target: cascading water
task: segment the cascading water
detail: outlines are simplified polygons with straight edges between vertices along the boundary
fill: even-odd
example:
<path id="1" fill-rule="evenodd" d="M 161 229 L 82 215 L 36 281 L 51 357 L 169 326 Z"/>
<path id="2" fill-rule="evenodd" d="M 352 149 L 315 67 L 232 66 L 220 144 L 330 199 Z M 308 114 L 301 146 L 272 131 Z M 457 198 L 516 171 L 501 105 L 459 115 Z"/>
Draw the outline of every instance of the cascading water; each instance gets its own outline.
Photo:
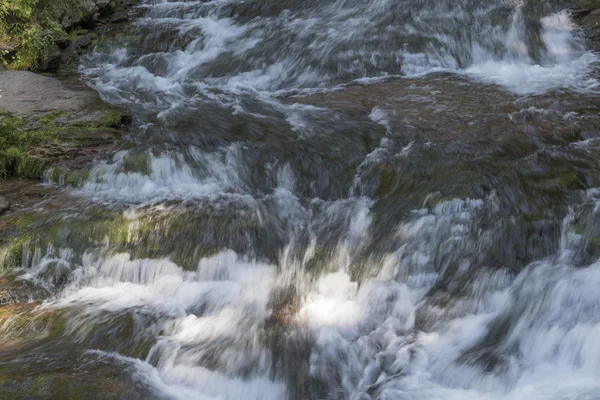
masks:
<path id="1" fill-rule="evenodd" d="M 140 7 L 141 17 L 120 33 L 109 36 L 84 60 L 80 70 L 105 99 L 131 111 L 136 125 L 123 147 L 109 162 L 96 165 L 83 185 L 69 189 L 65 209 L 38 212 L 14 278 L 46 291 L 45 302 L 0 325 L 0 333 L 31 337 L 14 351 L 1 349 L 0 374 L 13 380 L 0 388 L 14 396 L 46 390 L 50 398 L 101 398 L 105 390 L 114 398 L 201 399 L 428 399 L 600 399 L 600 189 L 600 84 L 593 75 L 598 63 L 560 1 L 514 0 L 335 0 L 145 1 Z M 15 378 L 15 371 L 49 380 Z"/>

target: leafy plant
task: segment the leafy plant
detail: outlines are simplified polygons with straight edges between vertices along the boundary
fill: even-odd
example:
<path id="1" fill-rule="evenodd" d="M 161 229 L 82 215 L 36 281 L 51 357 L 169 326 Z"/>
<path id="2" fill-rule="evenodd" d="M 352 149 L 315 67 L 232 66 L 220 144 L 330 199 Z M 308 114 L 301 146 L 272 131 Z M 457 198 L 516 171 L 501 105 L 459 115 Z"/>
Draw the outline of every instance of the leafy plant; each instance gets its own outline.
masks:
<path id="1" fill-rule="evenodd" d="M 12 50 L 4 50 L 1 55 L 3 64 L 7 67 L 14 69 L 34 69 L 38 67 L 40 62 L 45 61 L 55 42 L 66 34 L 60 22 L 60 16 L 61 8 L 66 6 L 63 0 L 0 0 L 0 42 Z"/>

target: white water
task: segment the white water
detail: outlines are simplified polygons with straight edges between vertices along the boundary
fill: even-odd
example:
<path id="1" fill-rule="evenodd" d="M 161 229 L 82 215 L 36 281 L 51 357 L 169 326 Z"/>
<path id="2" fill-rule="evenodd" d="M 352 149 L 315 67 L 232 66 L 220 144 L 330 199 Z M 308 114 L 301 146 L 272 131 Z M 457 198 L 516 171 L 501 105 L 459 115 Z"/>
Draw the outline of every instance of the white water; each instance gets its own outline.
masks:
<path id="1" fill-rule="evenodd" d="M 493 197 L 485 200 L 454 200 L 442 203 L 432 210 L 415 210 L 413 220 L 397 228 L 404 245 L 383 259 L 376 277 L 353 283 L 346 266 L 368 235 L 371 219 L 368 207 L 359 208 L 348 221 L 345 239 L 340 240 L 333 263 L 339 268 L 312 281 L 302 268 L 315 254 L 310 248 L 301 260 L 290 256 L 290 247 L 282 253 L 278 266 L 255 261 L 226 250 L 200 260 L 196 271 L 186 271 L 167 259 L 130 259 L 129 254 L 85 255 L 81 265 L 72 264 L 70 252 L 62 250 L 57 258 L 74 269 L 73 278 L 57 299 L 42 307 L 78 309 L 78 317 L 68 322 L 75 340 L 90 330 L 101 312 L 152 315 L 155 322 L 144 329 L 161 333 L 145 361 L 99 352 L 97 357 L 110 357 L 137 369 L 140 379 L 160 393 L 182 399 L 285 399 L 287 383 L 269 378 L 272 354 L 260 339 L 262 325 L 270 316 L 269 296 L 274 289 L 294 281 L 304 293 L 300 307 L 287 323 L 307 328 L 315 338 L 310 359 L 310 374 L 335 387 L 340 376 L 345 399 L 592 399 L 600 397 L 600 341 L 600 317 L 596 311 L 600 298 L 600 263 L 574 268 L 570 262 L 582 239 L 571 230 L 572 214 L 565 217 L 560 253 L 530 265 L 514 278 L 501 271 L 480 270 L 466 293 L 450 302 L 443 311 L 424 296 L 443 271 L 430 271 L 428 259 L 444 249 L 432 246 L 442 238 L 453 243 L 446 251 L 473 244 L 467 236 L 479 211 L 495 210 Z M 481 363 L 467 364 L 460 358 L 491 331 L 492 325 L 508 317 L 507 333 L 492 347 L 503 360 L 487 373 Z M 197 362 L 218 347 L 219 372 L 200 367 Z M 419 308 L 435 323 L 425 332 L 414 324 Z M 42 277 L 48 263 L 38 258 L 30 274 Z M 238 377 L 246 367 L 252 371 L 249 377 Z M 293 186 L 283 172 L 282 180 Z"/>
<path id="2" fill-rule="evenodd" d="M 322 123 L 314 123 L 328 113 L 312 106 L 280 103 L 278 97 L 289 92 L 333 91 L 342 89 L 334 76 L 348 74 L 351 80 L 375 82 L 390 75 L 422 76 L 439 71 L 449 71 L 475 80 L 499 85 L 517 94 L 537 94 L 556 89 L 566 89 L 586 92 L 598 90 L 598 82 L 589 75 L 598 58 L 585 48 L 580 34 L 564 11 L 540 17 L 542 56 L 538 63 L 529 56 L 522 4 L 509 2 L 481 10 L 479 16 L 508 5 L 513 6 L 508 26 L 479 27 L 474 40 L 465 43 L 448 32 L 442 33 L 423 23 L 437 13 L 425 8 L 414 12 L 413 21 L 396 28 L 404 35 L 419 34 L 439 41 L 441 47 L 428 46 L 420 53 L 414 53 L 402 47 L 387 49 L 395 57 L 388 71 L 376 62 L 384 55 L 378 47 L 372 48 L 371 40 L 386 42 L 391 33 L 376 24 L 396 6 L 387 0 L 369 6 L 338 2 L 295 13 L 291 10 L 274 17 L 259 16 L 249 21 L 238 22 L 235 18 L 220 17 L 219 11 L 233 3 L 218 2 L 201 5 L 194 3 L 149 3 L 149 15 L 135 23 L 141 28 L 170 32 L 187 44 L 180 49 L 168 52 L 152 52 L 139 56 L 124 49 L 115 49 L 108 57 L 104 54 L 92 55 L 93 68 L 82 68 L 83 73 L 89 75 L 103 96 L 114 103 L 156 112 L 159 121 L 167 126 L 182 115 L 200 112 L 206 104 L 217 104 L 231 114 L 265 119 L 273 109 L 285 115 L 285 121 L 301 140 L 317 135 Z M 192 155 L 186 159 L 180 150 L 165 152 L 159 156 L 148 153 L 148 172 L 124 172 L 121 167 L 125 154 L 117 154 L 112 165 L 97 167 L 81 191 L 97 199 L 142 203 L 170 200 L 213 199 L 223 195 L 249 195 L 248 184 L 239 178 L 239 171 L 249 168 L 240 161 L 241 147 L 234 145 L 209 154 L 191 147 L 184 151 Z M 467 5 L 458 5 L 443 20 L 451 26 L 468 21 Z M 218 73 L 219 57 L 232 57 L 234 62 L 250 64 L 225 74 Z M 337 67 L 328 74 L 313 66 L 315 60 L 337 62 Z M 454 52 L 467 54 L 471 60 L 469 65 L 460 67 Z M 266 110 L 257 112 L 243 105 L 249 101 L 261 103 Z M 282 45 L 278 40 L 287 34 L 296 38 L 297 44 Z M 354 48 L 341 54 L 337 48 L 350 42 L 356 41 Z M 499 43 L 505 48 L 496 55 L 488 48 Z M 381 150 L 376 150 L 364 162 L 385 149 L 387 139 L 382 139 Z M 377 69 L 375 73 L 367 72 L 367 60 Z M 202 167 L 189 166 L 190 158 Z M 374 120 L 378 121 L 377 110 L 373 110 Z M 302 48 L 303 40 L 311 42 Z"/>
<path id="3" fill-rule="evenodd" d="M 88 251 L 79 262 L 68 249 L 43 258 L 39 251 L 23 278 L 48 284 L 47 268 L 73 271 L 68 284 L 44 307 L 70 310 L 69 333 L 82 342 L 105 314 L 153 317 L 138 333 L 156 339 L 145 361 L 93 349 L 91 353 L 135 368 L 138 379 L 161 395 L 184 399 L 285 399 L 294 389 L 273 364 L 278 355 L 267 343 L 268 323 L 275 319 L 290 336 L 308 341 L 308 375 L 324 384 L 327 394 L 354 400 L 476 399 L 559 400 L 600 398 L 600 320 L 598 316 L 600 263 L 581 266 L 575 260 L 583 239 L 571 228 L 573 213 L 564 218 L 560 251 L 513 274 L 518 266 L 481 264 L 480 255 L 498 245 L 500 229 L 482 219 L 501 220 L 495 192 L 483 199 L 459 198 L 439 202 L 426 198 L 423 207 L 407 212 L 406 220 L 395 221 L 391 244 L 382 255 L 367 250 L 383 239 L 373 231 L 374 219 L 389 219 L 385 212 L 373 213 L 376 198 L 358 197 L 370 166 L 392 159 L 394 163 L 414 156 L 413 141 L 394 147 L 393 112 L 375 105 L 363 119 L 384 132 L 363 159 L 353 164 L 354 181 L 346 197 L 318 193 L 314 186 L 324 165 L 310 164 L 312 183 L 302 181 L 303 156 L 318 148 L 328 153 L 349 143 L 332 141 L 327 129 L 347 122 L 328 109 L 281 101 L 285 95 L 343 91 L 351 83 L 373 84 L 391 76 L 417 80 L 440 71 L 498 86 L 515 95 L 543 94 L 556 89 L 588 93 L 598 90 L 598 82 L 589 74 L 598 57 L 587 50 L 565 11 L 540 15 L 542 54 L 537 58 L 530 55 L 522 3 L 500 2 L 468 10 L 469 1 L 433 2 L 430 8 L 416 7 L 410 21 L 388 27 L 386 16 L 397 10 L 397 2 L 381 0 L 371 2 L 337 1 L 269 14 L 268 8 L 249 19 L 222 11 L 233 2 L 147 2 L 147 15 L 135 24 L 142 34 L 168 32 L 174 47 L 154 48 L 153 37 L 139 46 L 146 52 L 139 55 L 135 47 L 90 55 L 91 67 L 82 68 L 106 99 L 139 112 L 144 134 L 157 125 L 165 128 L 141 138 L 131 150 L 118 153 L 110 163 L 97 166 L 86 183 L 75 192 L 100 203 L 132 203 L 135 211 L 126 216 L 134 222 L 140 205 L 199 200 L 225 208 L 229 199 L 241 200 L 259 217 L 259 228 L 269 225 L 286 239 L 276 258 L 268 262 L 255 254 L 237 254 L 225 246 L 187 271 L 167 257 L 134 259 L 109 247 Z M 265 137 L 244 131 L 231 144 L 221 137 L 221 116 L 264 122 Z M 468 29 L 475 20 L 503 7 L 511 8 L 507 25 L 477 26 L 469 40 L 455 36 L 445 23 Z M 277 291 L 294 287 L 298 303 L 279 309 L 271 302 Z M 299 146 L 250 162 L 249 157 L 286 139 Z M 177 123 L 183 119 L 192 139 L 218 138 L 206 148 L 180 140 Z M 414 51 L 398 33 L 427 41 Z M 146 162 L 128 169 L 128 157 L 142 154 Z M 445 290 L 431 292 L 443 280 L 450 280 Z M 443 15 L 440 26 L 431 26 L 431 18 Z M 334 186 L 336 170 L 328 183 Z"/>
<path id="4" fill-rule="evenodd" d="M 484 81 L 501 85 L 519 94 L 541 93 L 558 88 L 566 88 L 583 91 L 600 89 L 600 84 L 596 79 L 589 77 L 598 58 L 594 53 L 584 50 L 575 35 L 576 29 L 566 11 L 541 18 L 541 23 L 543 27 L 543 42 L 548 52 L 545 63 L 540 65 L 532 62 L 526 54 L 522 57 L 515 60 L 508 59 L 494 60 L 487 53 L 479 56 L 480 60 L 476 62 L 464 71 L 469 75 L 476 76 Z M 522 49 L 526 45 L 518 38 L 510 38 L 514 40 L 511 45 Z"/>

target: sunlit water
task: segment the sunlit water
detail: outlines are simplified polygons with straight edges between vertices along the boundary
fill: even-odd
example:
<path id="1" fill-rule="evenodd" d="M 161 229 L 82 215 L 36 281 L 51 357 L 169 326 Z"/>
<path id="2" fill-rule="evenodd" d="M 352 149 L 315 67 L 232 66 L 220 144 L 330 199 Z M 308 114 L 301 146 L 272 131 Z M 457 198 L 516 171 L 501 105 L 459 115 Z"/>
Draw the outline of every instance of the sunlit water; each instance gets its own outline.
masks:
<path id="1" fill-rule="evenodd" d="M 106 38 L 82 63 L 81 72 L 105 99 L 132 112 L 135 126 L 121 150 L 108 162 L 96 165 L 85 182 L 69 191 L 74 205 L 36 217 L 17 278 L 48 290 L 48 297 L 34 312 L 60 316 L 63 326 L 32 348 L 11 352 L 0 364 L 0 373 L 51 373 L 57 369 L 92 397 L 93 371 L 108 369 L 123 385 L 113 389 L 123 398 L 210 399 L 407 399 L 600 399 L 600 102 L 597 60 L 559 1 L 403 0 L 249 0 L 198 2 L 145 1 L 140 10 L 141 17 L 124 31 Z M 11 320 L 2 327 L 3 332 L 23 332 L 25 328 Z M 38 384 L 25 380 L 19 393 L 35 393 Z M 53 399 L 69 392 L 50 383 Z"/>

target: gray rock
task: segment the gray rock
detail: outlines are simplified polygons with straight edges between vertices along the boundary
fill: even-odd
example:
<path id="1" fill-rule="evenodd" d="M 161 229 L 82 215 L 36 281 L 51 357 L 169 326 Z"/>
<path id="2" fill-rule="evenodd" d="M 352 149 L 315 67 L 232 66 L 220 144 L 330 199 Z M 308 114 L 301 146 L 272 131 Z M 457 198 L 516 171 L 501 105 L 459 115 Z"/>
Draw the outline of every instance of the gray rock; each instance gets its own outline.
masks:
<path id="1" fill-rule="evenodd" d="M 109 6 L 110 2 L 110 0 L 95 0 L 95 3 L 98 10 L 101 10 Z"/>
<path id="2" fill-rule="evenodd" d="M 90 46 L 92 42 L 94 35 L 91 34 L 87 34 L 85 35 L 74 42 L 73 45 L 79 48 L 84 48 Z"/>
<path id="3" fill-rule="evenodd" d="M 114 107 L 101 101 L 97 93 L 79 81 L 63 81 L 50 77 L 23 71 L 0 71 L 0 110 L 5 110 L 24 119 L 25 123 L 23 129 L 33 131 L 42 129 L 50 123 L 61 129 L 60 141 L 44 141 L 29 150 L 27 154 L 45 167 L 56 166 L 67 169 L 79 169 L 96 159 L 114 150 L 121 139 L 120 131 L 116 129 L 123 120 L 122 114 Z"/>
<path id="4" fill-rule="evenodd" d="M 0 196 L 0 215 L 1 215 L 10 210 L 10 204 L 6 198 Z"/>
<path id="5" fill-rule="evenodd" d="M 41 71 L 50 72 L 54 72 L 58 70 L 60 66 L 61 62 L 61 57 L 62 53 L 57 47 L 48 53 L 47 59 L 42 62 L 39 67 Z"/>
<path id="6" fill-rule="evenodd" d="M 78 0 L 70 6 L 61 11 L 60 18 L 65 29 L 69 29 L 87 23 L 93 22 L 98 16 L 99 8 L 94 0 Z"/>
<path id="7" fill-rule="evenodd" d="M 0 109 L 5 110 L 15 115 L 29 119 L 36 119 L 50 112 L 62 111 L 77 118 L 81 118 L 98 110 L 108 112 L 112 108 L 102 103 L 97 93 L 79 82 L 66 83 L 58 79 L 25 71 L 1 71 L 0 76 L 0 88 L 2 95 L 0 99 Z"/>
<path id="8" fill-rule="evenodd" d="M 99 9 L 96 3 L 92 0 L 79 0 L 79 8 L 83 14 L 89 17 L 90 17 L 97 12 L 98 12 Z"/>
<path id="9" fill-rule="evenodd" d="M 130 19 L 129 18 L 128 14 L 124 11 L 118 11 L 111 16 L 110 21 L 112 23 L 117 23 L 126 22 Z"/>

